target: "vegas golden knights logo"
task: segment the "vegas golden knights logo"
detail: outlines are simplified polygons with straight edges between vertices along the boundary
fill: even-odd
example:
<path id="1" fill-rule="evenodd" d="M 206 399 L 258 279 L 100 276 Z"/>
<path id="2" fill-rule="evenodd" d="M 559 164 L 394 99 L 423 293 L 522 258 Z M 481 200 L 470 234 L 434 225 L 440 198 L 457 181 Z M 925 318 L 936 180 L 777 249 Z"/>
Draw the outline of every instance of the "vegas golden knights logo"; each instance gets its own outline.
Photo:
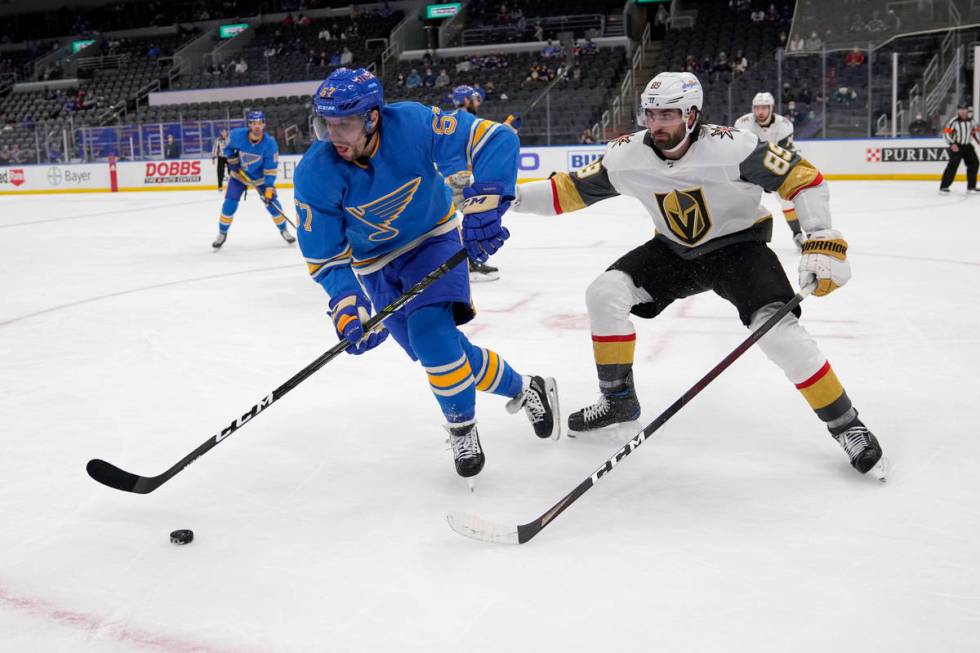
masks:
<path id="1" fill-rule="evenodd" d="M 655 195 L 659 208 L 671 232 L 684 243 L 692 246 L 704 238 L 711 229 L 712 223 L 701 188 L 683 190 L 675 190 L 665 194 L 657 193 Z"/>

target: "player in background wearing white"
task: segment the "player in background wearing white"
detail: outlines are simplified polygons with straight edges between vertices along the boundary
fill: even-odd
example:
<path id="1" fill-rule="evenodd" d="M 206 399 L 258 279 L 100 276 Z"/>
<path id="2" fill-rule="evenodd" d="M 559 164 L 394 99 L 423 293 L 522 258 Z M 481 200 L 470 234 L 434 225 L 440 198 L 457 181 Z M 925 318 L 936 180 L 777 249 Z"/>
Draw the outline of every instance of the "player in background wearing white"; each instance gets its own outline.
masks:
<path id="1" fill-rule="evenodd" d="M 808 161 L 774 143 L 762 143 L 751 132 L 701 123 L 702 86 L 691 73 L 661 73 L 652 79 L 641 96 L 646 129 L 608 143 L 604 157 L 576 173 L 555 173 L 549 180 L 521 185 L 512 210 L 547 215 L 572 211 L 621 194 L 638 199 L 648 211 L 657 230 L 654 238 L 623 256 L 590 284 L 586 296 L 601 395 L 597 402 L 569 416 L 569 430 L 583 432 L 637 419 L 640 413 L 632 376 L 636 334 L 629 314 L 652 319 L 675 300 L 710 290 L 734 304 L 744 325 L 754 331 L 795 294 L 774 252 L 767 245 L 772 233 L 772 216 L 760 205 L 762 191 L 777 192 L 784 199 L 794 201 L 804 231 L 808 234 L 799 265 L 799 286 L 816 285 L 814 294 L 823 297 L 846 283 L 851 276 L 845 239 L 832 228 L 827 185 L 819 171 Z M 785 373 L 846 452 L 854 469 L 884 479 L 887 463 L 877 440 L 862 422 L 830 364 L 799 321 L 799 307 L 759 340 L 759 348 Z"/>
<path id="2" fill-rule="evenodd" d="M 760 92 L 755 95 L 752 102 L 752 112 L 744 115 L 737 119 L 735 123 L 736 128 L 755 134 L 760 141 L 774 143 L 786 150 L 796 151 L 793 141 L 794 125 L 789 119 L 775 113 L 775 102 L 773 96 L 767 92 Z M 785 218 L 793 233 L 793 239 L 797 246 L 798 250 L 802 250 L 802 244 L 807 239 L 800 226 L 793 203 L 780 197 L 779 202 Z"/>

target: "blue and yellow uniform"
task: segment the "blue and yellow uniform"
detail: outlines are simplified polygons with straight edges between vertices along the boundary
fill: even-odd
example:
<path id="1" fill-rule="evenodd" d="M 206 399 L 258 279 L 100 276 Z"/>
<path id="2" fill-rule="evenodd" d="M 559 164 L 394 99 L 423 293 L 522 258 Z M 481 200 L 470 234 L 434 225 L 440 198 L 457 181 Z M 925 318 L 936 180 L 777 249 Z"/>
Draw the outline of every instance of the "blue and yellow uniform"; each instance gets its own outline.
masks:
<path id="1" fill-rule="evenodd" d="M 295 195 L 300 245 L 312 278 L 335 300 L 366 290 L 376 310 L 385 307 L 462 247 L 458 216 L 443 176 L 470 169 L 476 181 L 499 184 L 502 199 L 514 198 L 519 144 L 514 131 L 464 112 L 450 114 L 411 101 L 381 105 L 378 133 L 366 157 L 350 162 L 342 158 L 330 142 L 314 142 L 301 161 L 295 173 Z M 522 392 L 522 378 L 495 352 L 472 345 L 456 326 L 473 318 L 467 268 L 459 265 L 385 322 L 387 329 L 413 360 L 419 360 L 426 370 L 431 389 L 450 424 L 474 420 L 476 389 L 515 398 Z"/>
<path id="2" fill-rule="evenodd" d="M 273 137 L 263 132 L 261 140 L 255 142 L 251 141 L 249 127 L 232 129 L 228 143 L 222 153 L 227 159 L 231 174 L 219 220 L 219 229 L 222 234 L 227 233 L 231 225 L 241 197 L 246 187 L 235 173 L 240 172 L 254 183 L 263 192 L 267 189 L 274 189 L 278 167 L 278 145 Z M 285 232 L 286 222 L 277 199 L 273 197 L 266 208 L 281 232 Z M 264 115 L 260 118 L 264 124 Z M 249 121 L 254 118 L 250 114 Z"/>

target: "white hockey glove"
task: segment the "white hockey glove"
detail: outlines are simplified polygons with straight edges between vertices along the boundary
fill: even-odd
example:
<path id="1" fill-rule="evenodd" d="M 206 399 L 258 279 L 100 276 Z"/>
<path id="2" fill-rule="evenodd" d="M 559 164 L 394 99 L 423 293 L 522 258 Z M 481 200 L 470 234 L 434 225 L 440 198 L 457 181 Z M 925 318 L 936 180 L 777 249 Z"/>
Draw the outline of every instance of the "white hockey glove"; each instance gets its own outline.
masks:
<path id="1" fill-rule="evenodd" d="M 793 235 L 793 240 L 796 245 L 798 252 L 802 252 L 804 242 L 806 241 L 806 235 L 802 232 Z"/>
<path id="2" fill-rule="evenodd" d="M 799 283 L 801 288 L 815 283 L 816 287 L 813 293 L 818 296 L 827 295 L 846 283 L 851 277 L 850 263 L 846 260 L 847 244 L 838 230 L 826 229 L 811 233 L 802 248 L 802 255 L 799 266 Z"/>

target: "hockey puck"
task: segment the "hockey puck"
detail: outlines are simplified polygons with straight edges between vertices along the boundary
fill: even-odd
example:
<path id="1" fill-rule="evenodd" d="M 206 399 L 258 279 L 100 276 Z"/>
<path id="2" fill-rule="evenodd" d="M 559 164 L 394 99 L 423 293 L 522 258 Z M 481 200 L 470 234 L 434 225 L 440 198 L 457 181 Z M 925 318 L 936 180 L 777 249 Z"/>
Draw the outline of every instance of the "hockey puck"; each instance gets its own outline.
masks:
<path id="1" fill-rule="evenodd" d="M 182 529 L 173 531 L 170 535 L 170 539 L 173 544 L 182 545 L 188 544 L 192 542 L 194 537 L 193 531 Z"/>

